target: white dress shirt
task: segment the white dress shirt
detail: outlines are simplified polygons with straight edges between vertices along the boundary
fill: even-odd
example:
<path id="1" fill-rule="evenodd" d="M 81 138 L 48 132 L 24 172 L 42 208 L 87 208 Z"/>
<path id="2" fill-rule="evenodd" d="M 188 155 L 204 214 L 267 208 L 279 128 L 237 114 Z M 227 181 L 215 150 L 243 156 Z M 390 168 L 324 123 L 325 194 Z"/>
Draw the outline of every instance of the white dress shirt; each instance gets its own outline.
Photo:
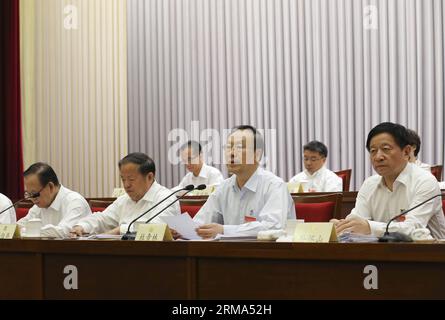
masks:
<path id="1" fill-rule="evenodd" d="M 311 175 L 306 169 L 290 179 L 289 183 L 301 183 L 303 187 L 304 192 L 312 191 L 317 192 L 341 192 L 343 189 L 343 180 L 333 172 L 324 166 L 315 172 Z"/>
<path id="2" fill-rule="evenodd" d="M 95 213 L 91 216 L 81 220 L 77 225 L 82 227 L 85 233 L 96 234 L 107 232 L 120 226 L 120 233 L 125 234 L 131 221 L 171 194 L 171 191 L 159 184 L 155 181 L 150 188 L 138 202 L 133 201 L 127 194 L 121 196 L 102 212 Z M 162 217 L 167 216 L 180 215 L 180 210 L 179 203 L 177 202 L 151 221 L 154 223 L 164 223 Z M 173 196 L 145 215 L 137 221 L 144 222 L 166 207 L 177 198 Z M 134 231 L 133 224 L 130 231 Z"/>
<path id="3" fill-rule="evenodd" d="M 16 213 L 14 207 L 0 215 L 0 224 L 14 224 L 16 221 Z M 8 207 L 12 205 L 12 203 L 10 199 L 4 195 L 0 193 L 0 211 L 2 211 Z"/>
<path id="4" fill-rule="evenodd" d="M 173 189 L 177 190 L 191 184 L 195 186 L 195 187 L 199 185 L 204 184 L 207 186 L 213 186 L 218 185 L 224 180 L 221 172 L 216 168 L 209 166 L 204 163 L 200 171 L 198 176 L 195 176 L 192 172 L 188 172 L 184 177 L 178 186 Z"/>
<path id="5" fill-rule="evenodd" d="M 26 216 L 17 222 L 19 226 L 25 227 L 28 220 L 39 218 L 42 222 L 41 236 L 46 237 L 53 237 L 62 238 L 69 237 L 71 228 L 82 218 L 91 215 L 91 210 L 89 205 L 85 199 L 78 193 L 70 190 L 61 185 L 59 190 L 54 200 L 48 208 L 39 208 L 36 204 L 31 208 Z"/>
<path id="6" fill-rule="evenodd" d="M 293 201 L 288 191 L 286 183 L 280 178 L 259 167 L 246 183 L 240 190 L 237 184 L 235 175 L 223 181 L 214 193 L 210 195 L 206 202 L 193 219 L 199 224 L 219 223 L 224 225 L 224 234 L 228 235 L 232 234 L 255 235 L 260 231 L 272 229 L 284 229 L 287 218 L 295 218 L 295 209 Z M 253 219 L 257 221 L 245 222 Z"/>
<path id="7" fill-rule="evenodd" d="M 431 172 L 431 165 L 421 162 L 419 159 L 416 159 L 416 161 L 414 163 L 421 168 L 429 172 Z"/>
<path id="8" fill-rule="evenodd" d="M 393 185 L 393 191 L 390 191 L 385 185 L 383 179 L 380 175 L 374 175 L 365 180 L 358 193 L 355 207 L 347 218 L 357 215 L 369 220 L 372 234 L 376 236 L 381 236 L 385 231 L 387 222 L 403 210 L 408 209 L 435 195 L 440 193 L 439 185 L 434 176 L 412 163 L 408 163 L 404 170 L 400 173 Z M 410 235 L 414 229 L 427 227 L 431 232 L 432 237 L 439 239 L 445 239 L 445 220 L 442 207 L 441 196 L 436 198 L 415 209 L 406 215 L 406 220 L 402 222 L 395 221 L 391 223 L 389 231 L 398 231 Z"/>

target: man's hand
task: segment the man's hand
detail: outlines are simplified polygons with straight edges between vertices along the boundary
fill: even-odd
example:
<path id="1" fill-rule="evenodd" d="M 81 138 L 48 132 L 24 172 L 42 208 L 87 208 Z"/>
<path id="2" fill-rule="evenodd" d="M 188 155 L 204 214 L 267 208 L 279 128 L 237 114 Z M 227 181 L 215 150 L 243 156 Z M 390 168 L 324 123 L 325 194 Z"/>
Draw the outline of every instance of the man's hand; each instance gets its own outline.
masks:
<path id="1" fill-rule="evenodd" d="M 181 234 L 180 234 L 175 230 L 170 228 L 170 231 L 172 235 L 173 239 L 176 239 L 174 240 L 181 238 Z"/>
<path id="2" fill-rule="evenodd" d="M 85 233 L 83 227 L 76 225 L 78 226 L 74 226 L 70 232 L 70 237 L 73 238 L 80 236 L 81 236 Z"/>
<path id="3" fill-rule="evenodd" d="M 223 225 L 214 223 L 209 224 L 203 225 L 196 229 L 197 234 L 203 238 L 206 239 L 210 238 L 214 238 L 217 234 L 223 234 L 224 230 Z"/>
<path id="4" fill-rule="evenodd" d="M 349 232 L 366 235 L 371 234 L 371 229 L 368 220 L 356 216 L 352 218 L 338 220 L 335 222 L 333 218 L 330 222 L 333 222 L 336 229 L 337 234 L 340 234 L 344 232 Z"/>
<path id="5" fill-rule="evenodd" d="M 105 234 L 112 235 L 120 235 L 120 227 L 117 227 L 113 229 L 106 232 Z"/>

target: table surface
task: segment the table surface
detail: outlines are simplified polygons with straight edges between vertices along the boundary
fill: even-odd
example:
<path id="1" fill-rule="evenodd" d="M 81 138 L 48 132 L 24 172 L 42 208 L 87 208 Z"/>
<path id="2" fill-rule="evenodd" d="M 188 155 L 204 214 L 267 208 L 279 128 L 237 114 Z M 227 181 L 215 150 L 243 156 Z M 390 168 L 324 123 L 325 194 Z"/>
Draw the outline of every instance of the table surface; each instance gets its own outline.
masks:
<path id="1" fill-rule="evenodd" d="M 0 298 L 49 299 L 311 299 L 376 299 L 445 298 L 445 245 L 441 243 L 412 243 L 394 244 L 372 243 L 351 244 L 335 243 L 321 244 L 297 243 L 209 241 L 197 242 L 176 241 L 170 242 L 153 242 L 62 240 L 4 240 L 0 241 Z M 77 270 L 76 288 L 66 287 L 69 265 Z M 373 287 L 369 289 L 369 266 L 375 266 Z"/>

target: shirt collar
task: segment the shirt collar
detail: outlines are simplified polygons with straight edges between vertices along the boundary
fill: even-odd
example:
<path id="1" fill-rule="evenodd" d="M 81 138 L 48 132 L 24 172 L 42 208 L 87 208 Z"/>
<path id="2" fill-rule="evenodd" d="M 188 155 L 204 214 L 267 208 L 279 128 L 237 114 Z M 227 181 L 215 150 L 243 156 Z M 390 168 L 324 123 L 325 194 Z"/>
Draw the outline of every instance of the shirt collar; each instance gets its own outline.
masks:
<path id="1" fill-rule="evenodd" d="M 203 165 L 198 175 L 198 177 L 200 177 L 206 179 L 208 176 L 208 167 L 204 162 Z M 193 176 L 193 173 L 192 174 Z"/>
<path id="2" fill-rule="evenodd" d="M 306 176 L 311 177 L 315 177 L 322 174 L 322 173 L 325 169 L 326 168 L 324 164 L 321 168 L 312 174 L 311 175 L 307 169 L 304 169 L 304 171 L 306 175 Z"/>
<path id="3" fill-rule="evenodd" d="M 155 201 L 155 197 L 157 193 L 161 186 L 158 184 L 156 180 L 155 180 L 143 197 L 139 201 L 153 202 Z"/>
<path id="4" fill-rule="evenodd" d="M 398 184 L 402 184 L 406 186 L 409 182 L 410 174 L 411 176 L 412 166 L 415 165 L 411 163 L 407 163 L 405 167 L 400 173 L 394 182 L 394 185 Z M 380 179 L 379 187 L 382 187 L 388 189 L 384 181 L 384 179 L 382 176 Z"/>
<path id="5" fill-rule="evenodd" d="M 65 193 L 66 190 L 61 184 L 57 194 L 55 198 L 49 207 L 50 208 L 55 209 L 53 210 L 59 211 L 61 207 L 61 204 L 63 196 Z"/>
<path id="6" fill-rule="evenodd" d="M 245 184 L 242 189 L 247 189 L 253 192 L 256 192 L 258 186 L 259 180 L 259 176 L 263 169 L 259 167 L 257 169 L 248 180 Z M 236 175 L 234 175 L 231 177 L 232 181 L 231 179 L 232 186 L 234 190 L 239 190 L 236 180 Z"/>

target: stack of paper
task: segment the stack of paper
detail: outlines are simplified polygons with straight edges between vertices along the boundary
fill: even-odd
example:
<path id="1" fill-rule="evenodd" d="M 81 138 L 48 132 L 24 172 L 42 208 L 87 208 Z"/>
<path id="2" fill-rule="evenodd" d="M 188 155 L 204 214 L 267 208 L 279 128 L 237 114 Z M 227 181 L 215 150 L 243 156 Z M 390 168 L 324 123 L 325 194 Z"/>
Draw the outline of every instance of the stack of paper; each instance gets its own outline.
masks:
<path id="1" fill-rule="evenodd" d="M 363 235 L 355 233 L 347 232 L 345 232 L 338 236 L 338 241 L 342 243 L 365 243 L 378 242 L 378 238 L 374 236 L 370 235 Z"/>

